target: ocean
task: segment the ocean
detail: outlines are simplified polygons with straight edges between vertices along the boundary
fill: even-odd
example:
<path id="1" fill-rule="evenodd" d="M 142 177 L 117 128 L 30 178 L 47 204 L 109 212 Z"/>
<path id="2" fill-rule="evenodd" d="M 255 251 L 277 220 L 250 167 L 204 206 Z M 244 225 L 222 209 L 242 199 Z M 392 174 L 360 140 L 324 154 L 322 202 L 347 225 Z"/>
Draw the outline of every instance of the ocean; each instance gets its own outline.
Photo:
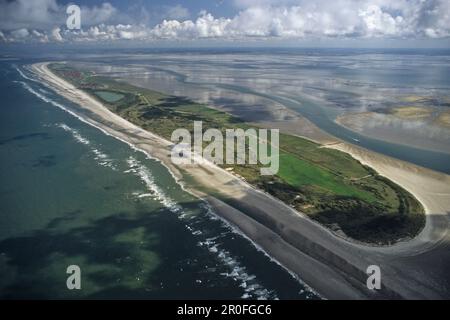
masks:
<path id="1" fill-rule="evenodd" d="M 0 60 L 0 294 L 1 299 L 23 298 L 58 299 L 86 298 L 189 299 L 201 298 L 210 299 L 314 299 L 319 298 L 309 288 L 270 258 L 236 230 L 217 217 L 206 204 L 184 191 L 161 163 L 124 143 L 83 122 L 77 115 L 79 108 L 32 79 L 23 66 L 35 60 Z M 81 290 L 69 290 L 65 284 L 68 276 L 66 272 L 68 265 L 78 265 L 81 270 Z"/>

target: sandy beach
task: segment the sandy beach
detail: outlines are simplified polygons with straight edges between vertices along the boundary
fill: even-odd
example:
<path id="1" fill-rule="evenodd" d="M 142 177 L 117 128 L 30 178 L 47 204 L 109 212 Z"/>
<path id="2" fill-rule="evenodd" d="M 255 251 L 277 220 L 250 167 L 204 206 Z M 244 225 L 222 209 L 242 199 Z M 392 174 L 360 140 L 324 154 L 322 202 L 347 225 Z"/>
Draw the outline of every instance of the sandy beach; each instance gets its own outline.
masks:
<path id="1" fill-rule="evenodd" d="M 95 99 L 52 73 L 47 67 L 47 62 L 32 65 L 32 71 L 54 91 L 88 111 L 90 115 L 78 115 L 85 121 L 111 135 L 145 152 L 163 163 L 189 192 L 207 201 L 218 215 L 233 225 L 260 248 L 325 298 L 333 299 L 396 298 L 450 298 L 450 282 L 443 261 L 450 261 L 448 226 L 448 214 L 450 210 L 450 176 L 439 173 L 369 151 L 347 143 L 334 143 L 326 146 L 348 153 L 412 193 L 424 206 L 427 216 L 425 228 L 416 238 L 387 247 L 368 246 L 343 239 L 276 199 L 258 190 L 226 171 L 210 163 L 176 166 L 170 159 L 171 142 L 142 129 L 113 113 Z M 374 292 L 366 288 L 366 267 L 373 264 L 382 265 L 382 290 Z M 200 191 L 196 186 L 221 193 L 220 199 Z M 439 259 L 441 264 L 429 264 L 432 259 Z M 195 183 L 187 183 L 186 178 Z"/>

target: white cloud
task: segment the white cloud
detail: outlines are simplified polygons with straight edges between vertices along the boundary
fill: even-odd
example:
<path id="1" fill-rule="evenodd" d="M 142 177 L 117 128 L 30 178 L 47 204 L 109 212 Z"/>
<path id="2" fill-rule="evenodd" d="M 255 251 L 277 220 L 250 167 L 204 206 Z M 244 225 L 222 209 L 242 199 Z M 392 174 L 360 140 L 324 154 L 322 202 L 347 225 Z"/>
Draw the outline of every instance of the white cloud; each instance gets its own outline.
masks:
<path id="1" fill-rule="evenodd" d="M 383 12 L 381 8 L 375 5 L 371 5 L 365 10 L 360 10 L 359 16 L 362 18 L 366 28 L 367 28 L 367 36 L 378 35 L 394 35 L 400 30 L 403 20 L 402 16 L 392 17 L 389 13 Z"/>
<path id="2" fill-rule="evenodd" d="M 450 37 L 450 0 L 403 0 L 392 2 L 385 0 L 364 1 L 346 0 L 327 1 L 323 0 L 309 1 L 295 1 L 287 0 L 281 1 L 282 5 L 272 0 L 258 1 L 247 0 L 238 2 L 243 9 L 232 19 L 216 18 L 203 12 L 195 21 L 165 20 L 154 28 L 151 34 L 156 37 L 169 38 L 195 38 L 216 37 L 238 39 L 253 37 L 301 38 L 310 36 L 315 37 L 388 37 L 393 38 Z"/>
<path id="3" fill-rule="evenodd" d="M 188 20 L 181 22 L 174 20 L 165 20 L 160 24 L 148 31 L 148 35 L 155 38 L 178 39 L 207 38 L 220 37 L 227 36 L 226 31 L 228 25 L 230 24 L 231 20 L 222 18 L 216 19 L 212 15 L 202 11 L 200 15 L 195 21 Z"/>
<path id="4" fill-rule="evenodd" d="M 396 1 L 384 0 L 317 0 L 313 1 L 301 0 L 265 0 L 261 1 L 251 0 L 235 0 L 236 5 L 242 9 L 232 18 L 215 17 L 203 10 L 195 20 L 185 19 L 191 15 L 183 6 L 167 7 L 162 15 L 167 18 L 155 26 L 133 22 L 132 18 L 123 19 L 126 23 L 117 22 L 123 15 L 108 2 L 96 7 L 82 7 L 82 31 L 71 31 L 64 28 L 65 21 L 60 21 L 59 14 L 62 9 L 54 0 L 39 0 L 31 1 L 19 0 L 11 2 L 0 0 L 0 25 L 0 29 L 4 35 L 0 37 L 3 41 L 21 41 L 33 39 L 37 41 L 78 41 L 143 40 L 168 39 L 172 40 L 189 39 L 206 39 L 210 38 L 227 39 L 270 38 L 326 38 L 330 37 L 349 38 L 450 38 L 450 0 L 400 0 Z M 19 8 L 20 15 L 9 17 L 5 16 L 13 9 Z M 36 29 L 38 33 L 28 32 Z"/>
<path id="5" fill-rule="evenodd" d="M 20 28 L 22 29 L 18 29 L 11 32 L 11 36 L 16 39 L 23 39 L 27 38 L 30 34 L 28 30 L 25 28 Z"/>
<path id="6" fill-rule="evenodd" d="M 64 41 L 63 40 L 63 39 L 60 33 L 61 31 L 62 30 L 58 27 L 55 27 L 52 31 L 51 33 L 52 39 L 58 42 Z"/>

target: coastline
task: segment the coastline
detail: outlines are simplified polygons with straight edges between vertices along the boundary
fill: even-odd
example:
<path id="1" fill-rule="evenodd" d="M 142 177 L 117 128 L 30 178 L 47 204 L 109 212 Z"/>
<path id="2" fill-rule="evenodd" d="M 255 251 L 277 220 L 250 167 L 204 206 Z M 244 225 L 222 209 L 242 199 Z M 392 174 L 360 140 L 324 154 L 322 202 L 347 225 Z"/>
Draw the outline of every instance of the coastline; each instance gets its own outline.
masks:
<path id="1" fill-rule="evenodd" d="M 369 150 L 357 145 L 336 138 L 336 142 L 327 143 L 323 143 L 323 147 L 338 150 L 347 153 L 362 163 L 372 168 L 379 174 L 394 182 L 412 194 L 421 204 L 424 208 L 426 216 L 426 223 L 421 232 L 412 239 L 402 240 L 386 248 L 393 247 L 397 249 L 410 246 L 423 246 L 422 251 L 433 247 L 433 245 L 448 236 L 448 232 L 446 226 L 431 226 L 435 222 L 429 218 L 433 215 L 440 215 L 445 216 L 446 212 L 450 212 L 450 176 L 444 173 L 439 172 L 414 164 Z M 354 131 L 337 118 L 335 122 L 349 130 Z M 353 241 L 351 238 L 347 241 Z"/>
<path id="2" fill-rule="evenodd" d="M 389 247 L 372 248 L 364 245 L 351 243 L 337 237 L 328 230 L 298 213 L 281 202 L 254 188 L 223 169 L 209 163 L 185 166 L 181 168 L 174 166 L 170 159 L 170 142 L 142 129 L 113 113 L 100 103 L 88 95 L 52 73 L 46 67 L 48 63 L 32 65 L 34 72 L 54 90 L 58 93 L 93 113 L 100 120 L 106 121 L 108 126 L 94 119 L 85 119 L 88 123 L 144 152 L 150 157 L 159 159 L 182 185 L 183 183 L 183 172 L 187 172 L 198 183 L 213 189 L 219 189 L 231 199 L 227 202 L 184 185 L 187 191 L 207 201 L 217 214 L 236 227 L 268 254 L 324 296 L 328 298 L 366 298 L 374 295 L 365 289 L 365 267 L 372 257 L 361 257 L 361 250 L 370 252 L 379 251 L 390 254 L 418 252 L 431 248 L 446 236 L 446 232 L 437 234 L 429 215 L 444 213 L 450 209 L 449 201 L 436 201 L 440 192 L 448 198 L 447 191 L 450 177 L 392 159 L 380 161 L 385 157 L 346 143 L 336 144 L 329 146 L 348 153 L 363 163 L 372 167 L 380 173 L 410 191 L 425 207 L 427 214 L 427 223 L 420 235 L 412 240 Z M 388 287 L 379 297 L 408 296 L 404 293 L 399 293 Z M 274 222 L 274 227 L 270 228 L 259 222 L 268 220 Z M 431 195 L 419 194 L 429 189 L 440 191 Z M 414 185 L 419 177 L 422 189 Z M 394 280 L 392 287 L 398 287 Z"/>
<path id="3" fill-rule="evenodd" d="M 444 215 L 450 211 L 450 176 L 442 173 L 433 171 L 404 161 L 392 158 L 391 157 L 367 150 L 363 148 L 346 142 L 342 142 L 323 146 L 331 149 L 335 149 L 349 154 L 354 158 L 377 171 L 380 175 L 385 177 L 399 185 L 413 195 L 424 207 L 427 221 L 422 231 L 415 237 L 407 241 L 401 241 L 389 247 L 395 247 L 400 248 L 406 245 L 410 246 L 415 243 L 425 247 L 421 250 L 425 250 L 426 243 L 430 243 L 439 240 L 436 238 L 444 238 L 448 235 L 448 230 L 443 228 L 439 231 L 440 235 L 437 232 L 436 228 L 431 225 L 433 222 L 429 220 L 432 215 Z"/>

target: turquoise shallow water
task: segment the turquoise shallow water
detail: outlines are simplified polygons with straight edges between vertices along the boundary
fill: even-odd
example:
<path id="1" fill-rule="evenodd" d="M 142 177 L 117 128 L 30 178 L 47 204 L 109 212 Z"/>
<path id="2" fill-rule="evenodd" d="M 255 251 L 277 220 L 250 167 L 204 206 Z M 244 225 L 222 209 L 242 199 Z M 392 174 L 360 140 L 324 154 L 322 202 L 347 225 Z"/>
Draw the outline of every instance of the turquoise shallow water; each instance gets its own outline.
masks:
<path id="1" fill-rule="evenodd" d="M 0 61 L 0 182 L 0 298 L 257 298 L 304 299 L 316 297 L 286 271 L 220 220 L 202 203 L 181 189 L 164 166 L 121 142 L 84 123 L 58 106 L 77 111 L 77 106 L 66 101 L 38 83 L 22 77 L 18 69 L 26 74 L 21 65 L 27 61 L 13 63 Z M 82 271 L 82 290 L 69 291 L 66 287 L 66 267 L 72 264 L 79 265 Z"/>

